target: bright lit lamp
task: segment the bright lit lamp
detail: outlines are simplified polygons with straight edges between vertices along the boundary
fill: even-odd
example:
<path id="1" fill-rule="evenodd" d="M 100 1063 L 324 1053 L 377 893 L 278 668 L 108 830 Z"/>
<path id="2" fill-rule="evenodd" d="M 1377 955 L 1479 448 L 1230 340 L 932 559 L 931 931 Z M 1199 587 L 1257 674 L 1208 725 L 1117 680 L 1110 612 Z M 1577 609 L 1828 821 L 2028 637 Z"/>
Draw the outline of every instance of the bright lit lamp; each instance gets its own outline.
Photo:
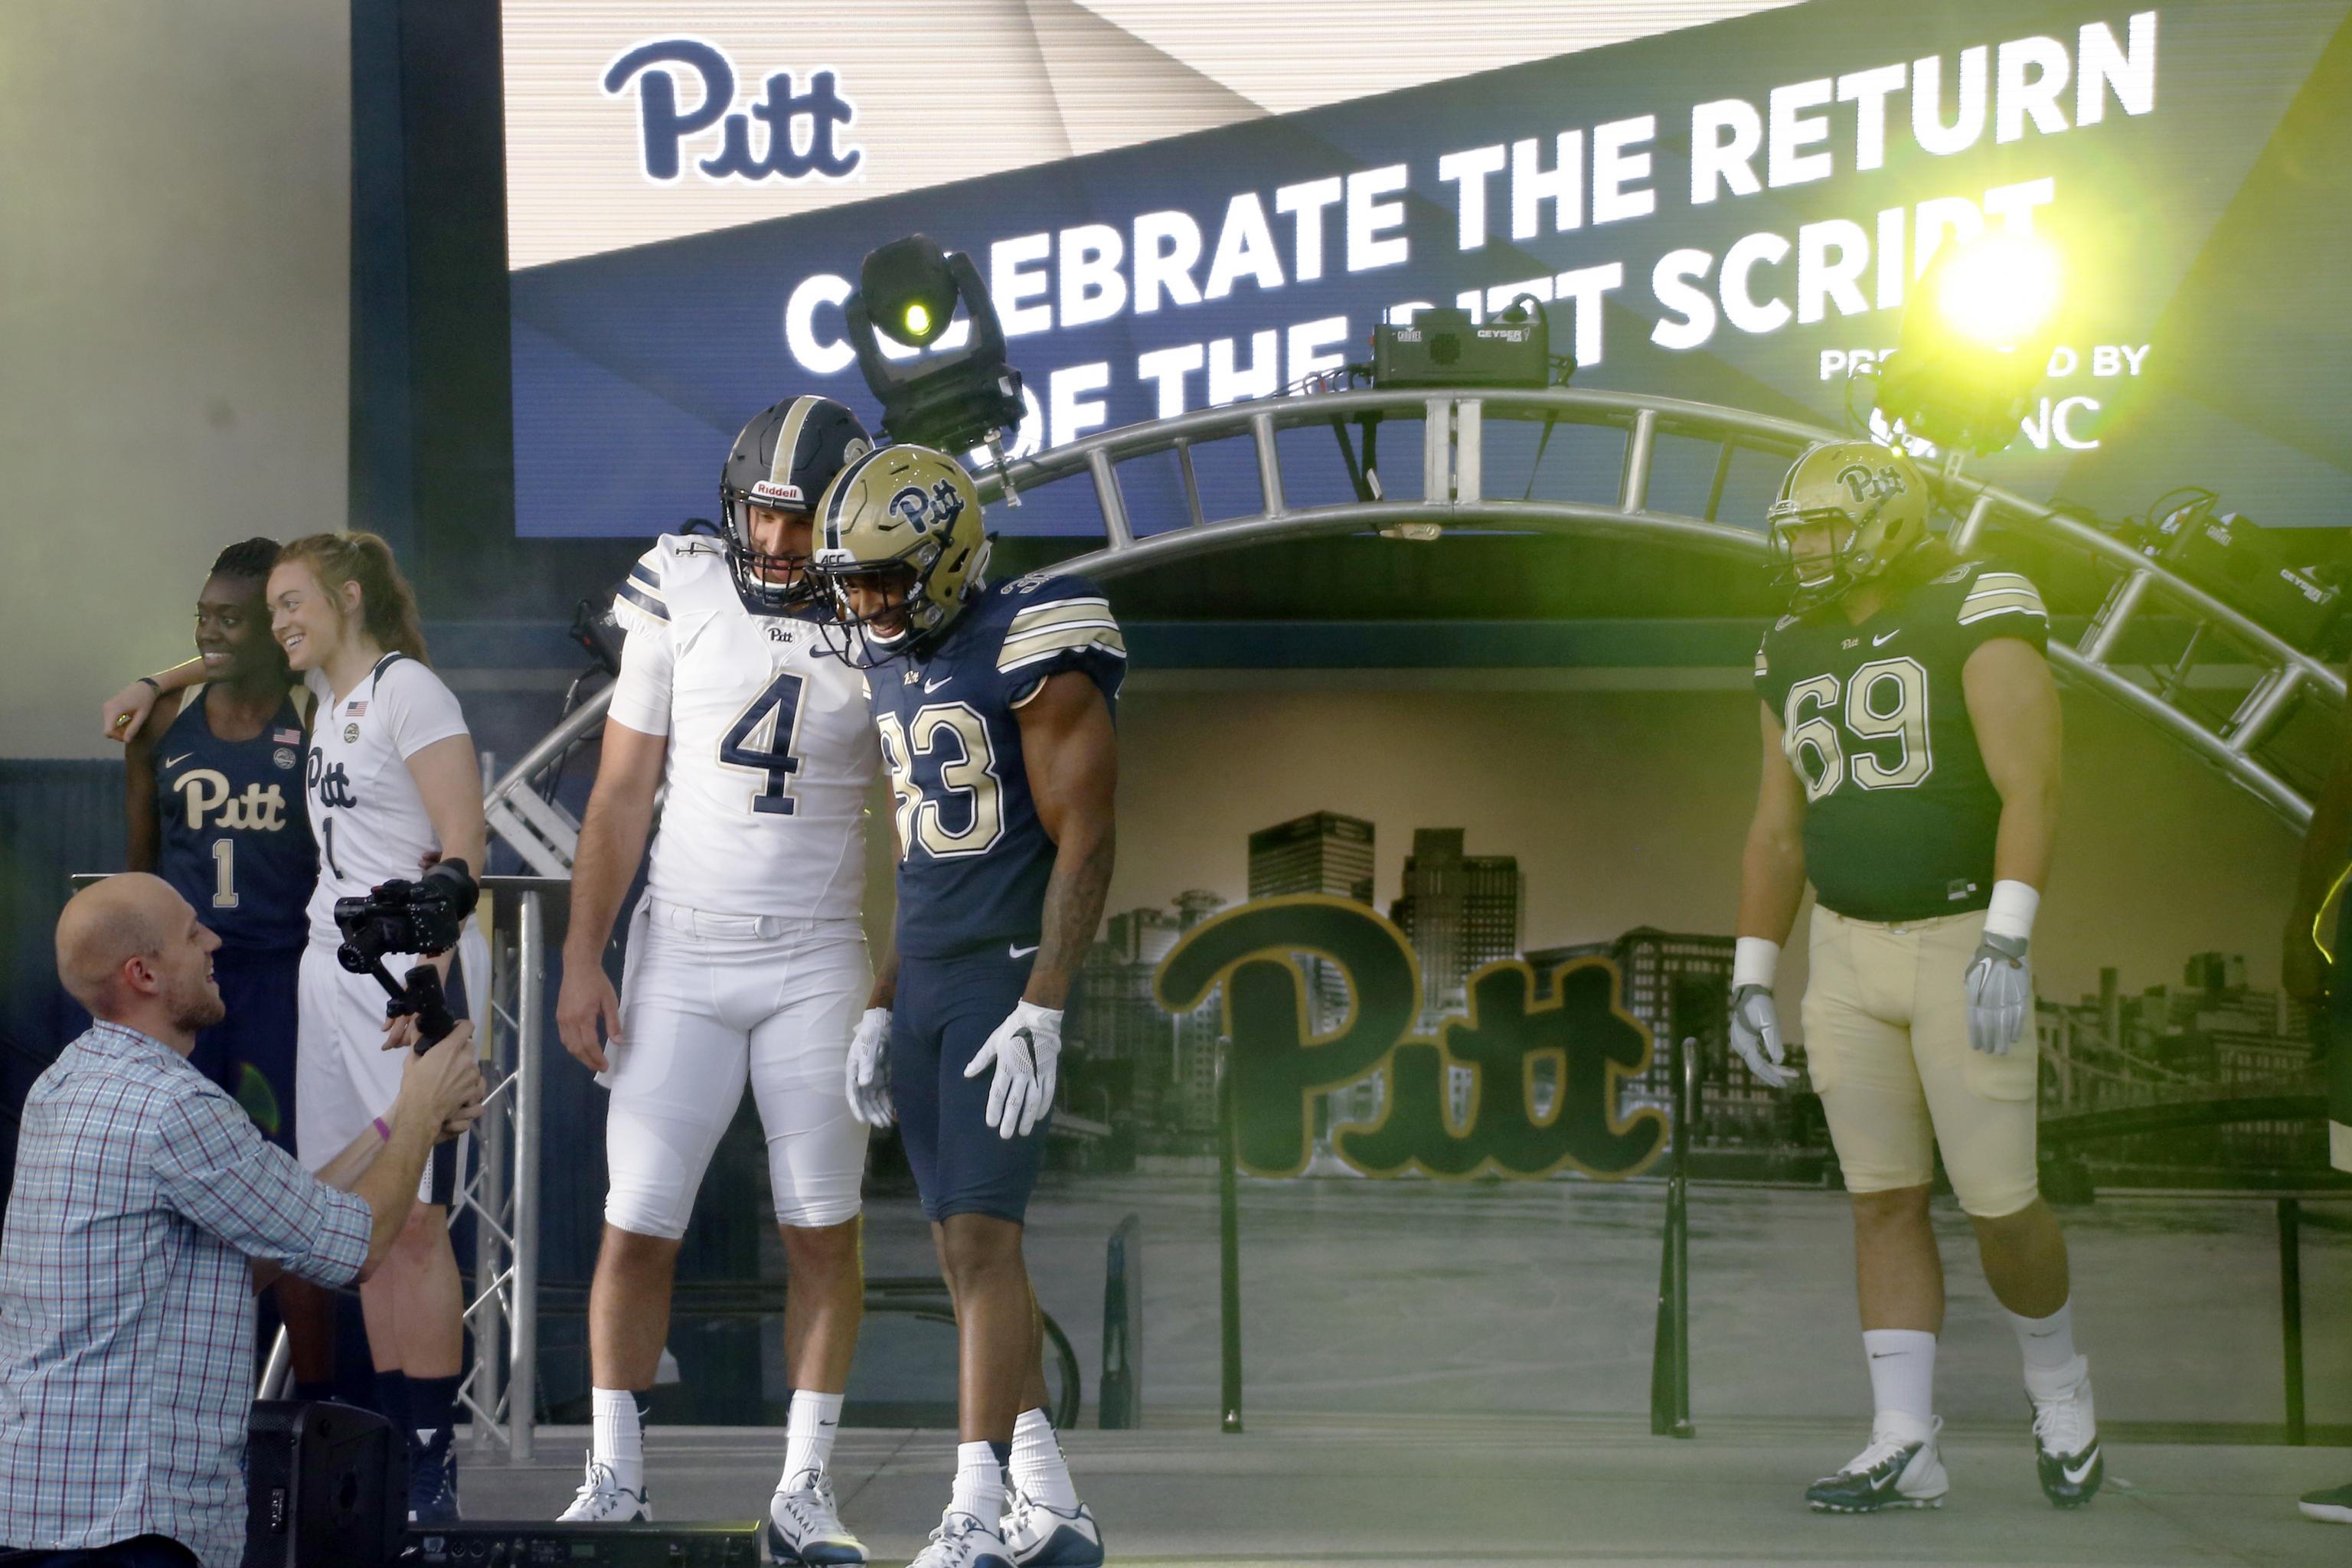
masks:
<path id="1" fill-rule="evenodd" d="M 1875 399 L 1881 411 L 1910 433 L 1944 446 L 1982 454 L 1999 450 L 2015 438 L 2034 389 L 2042 380 L 2059 331 L 2063 294 L 2063 267 L 2055 248 L 2033 236 L 2000 230 L 1942 249 L 1915 286 L 1902 318 L 1897 351 L 1885 364 Z"/>

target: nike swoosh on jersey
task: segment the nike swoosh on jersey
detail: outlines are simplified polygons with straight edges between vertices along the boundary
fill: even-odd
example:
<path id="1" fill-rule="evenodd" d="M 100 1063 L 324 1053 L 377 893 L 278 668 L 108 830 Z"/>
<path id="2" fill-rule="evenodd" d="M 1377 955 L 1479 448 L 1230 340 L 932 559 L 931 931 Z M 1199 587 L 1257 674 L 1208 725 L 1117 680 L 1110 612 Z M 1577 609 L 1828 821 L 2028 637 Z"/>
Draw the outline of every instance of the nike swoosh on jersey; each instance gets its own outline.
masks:
<path id="1" fill-rule="evenodd" d="M 191 753 L 184 753 L 165 759 L 163 765 L 166 768 L 175 767 L 194 755 L 192 752 Z"/>
<path id="2" fill-rule="evenodd" d="M 935 681 L 927 678 L 922 683 L 925 693 L 929 694 L 949 683 L 953 679 L 951 675 L 940 679 Z"/>
<path id="3" fill-rule="evenodd" d="M 1871 645 L 1874 647 L 1881 646 L 1899 634 L 1900 627 L 1873 637 Z"/>
<path id="4" fill-rule="evenodd" d="M 1016 945 L 1010 946 L 1010 956 L 1015 959 L 1039 952 L 1042 944 L 1034 944 L 1026 947 Z"/>

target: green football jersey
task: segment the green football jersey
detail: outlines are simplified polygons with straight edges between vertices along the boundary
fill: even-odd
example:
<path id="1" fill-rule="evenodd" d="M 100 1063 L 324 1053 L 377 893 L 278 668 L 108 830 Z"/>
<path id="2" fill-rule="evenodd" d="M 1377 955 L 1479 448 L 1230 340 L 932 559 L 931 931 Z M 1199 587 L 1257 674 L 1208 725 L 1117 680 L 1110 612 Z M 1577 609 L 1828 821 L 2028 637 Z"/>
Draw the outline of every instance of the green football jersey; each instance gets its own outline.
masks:
<path id="1" fill-rule="evenodd" d="M 2001 802 L 1986 772 L 1966 702 L 1961 672 L 1968 658 L 1985 641 L 2008 636 L 2046 647 L 2048 616 L 2032 583 L 2018 573 L 1968 562 L 1918 585 L 1856 626 L 1833 605 L 1806 616 L 1785 616 L 1769 631 L 1756 657 L 1756 689 L 1782 724 L 1785 752 L 1806 789 L 1806 867 L 1821 904 L 1848 918 L 1896 922 L 1981 909 L 1990 901 Z"/>

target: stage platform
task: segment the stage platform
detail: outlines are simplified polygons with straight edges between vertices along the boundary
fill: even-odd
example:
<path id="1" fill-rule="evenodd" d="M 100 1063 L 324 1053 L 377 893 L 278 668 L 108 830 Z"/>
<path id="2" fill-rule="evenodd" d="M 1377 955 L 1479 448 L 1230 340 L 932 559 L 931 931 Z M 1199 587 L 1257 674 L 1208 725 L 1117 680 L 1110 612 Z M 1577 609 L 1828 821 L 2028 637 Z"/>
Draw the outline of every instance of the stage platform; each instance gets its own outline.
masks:
<path id="1" fill-rule="evenodd" d="M 2352 1478 L 2352 1448 L 2111 1443 L 2106 1489 L 2086 1510 L 2059 1513 L 2038 1492 L 2023 1422 L 1948 1428 L 1943 1449 L 1954 1488 L 1943 1509 L 1854 1519 L 1813 1515 L 1801 1503 L 1803 1483 L 1847 1458 L 1864 1436 L 1853 1423 L 1718 1418 L 1687 1442 L 1653 1436 L 1638 1419 L 1266 1417 L 1241 1435 L 1220 1434 L 1210 1413 L 1167 1411 L 1140 1431 L 1071 1431 L 1065 1439 L 1082 1491 L 1103 1522 L 1112 1563 L 1148 1568 L 1208 1563 L 1229 1568 L 1330 1568 L 1365 1564 L 1516 1568 L 1537 1563 L 1642 1563 L 1645 1568 L 1759 1563 L 1996 1565 L 2339 1564 L 2352 1560 L 2352 1527 L 2315 1523 L 2296 1513 L 2297 1493 Z M 846 1518 L 883 1564 L 903 1564 L 919 1549 L 947 1496 L 954 1436 L 940 1429 L 868 1428 L 844 1431 L 833 1464 Z M 656 1429 L 648 1478 L 660 1520 L 748 1519 L 763 1508 L 781 1458 L 781 1431 L 707 1427 Z M 469 1455 L 461 1485 L 468 1518 L 552 1517 L 577 1487 L 585 1428 L 541 1428 L 539 1462 L 522 1467 Z"/>

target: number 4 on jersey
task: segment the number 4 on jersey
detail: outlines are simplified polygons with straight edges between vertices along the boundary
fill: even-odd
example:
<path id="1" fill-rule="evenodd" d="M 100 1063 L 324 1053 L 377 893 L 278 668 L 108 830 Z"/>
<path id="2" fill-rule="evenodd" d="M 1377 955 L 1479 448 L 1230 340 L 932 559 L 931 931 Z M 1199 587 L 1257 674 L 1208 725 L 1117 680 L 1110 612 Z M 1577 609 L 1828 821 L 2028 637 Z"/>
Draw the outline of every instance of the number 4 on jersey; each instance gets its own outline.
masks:
<path id="1" fill-rule="evenodd" d="M 780 673 L 740 714 L 722 737 L 718 754 L 720 763 L 763 774 L 764 787 L 751 796 L 751 810 L 759 814 L 792 815 L 796 808 L 789 792 L 791 776 L 801 769 L 796 752 L 803 677 L 788 671 Z"/>

